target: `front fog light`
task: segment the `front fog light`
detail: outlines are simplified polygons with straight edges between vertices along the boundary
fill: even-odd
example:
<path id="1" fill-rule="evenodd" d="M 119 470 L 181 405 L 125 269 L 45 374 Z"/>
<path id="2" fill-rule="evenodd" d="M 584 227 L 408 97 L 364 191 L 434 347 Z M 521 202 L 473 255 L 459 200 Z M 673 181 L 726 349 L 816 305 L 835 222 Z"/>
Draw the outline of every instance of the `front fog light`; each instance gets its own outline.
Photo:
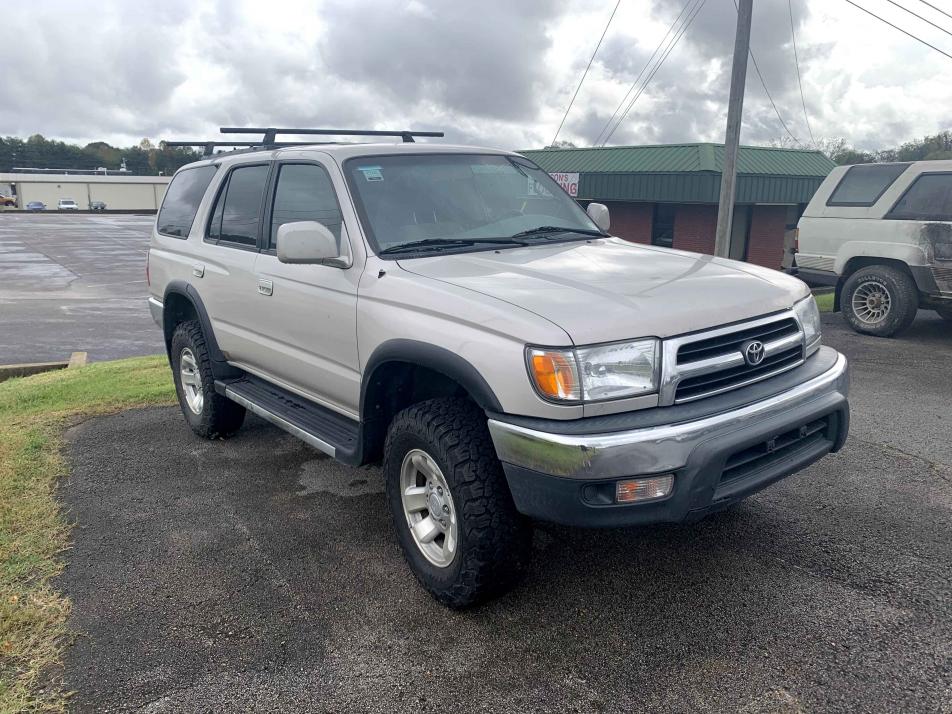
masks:
<path id="1" fill-rule="evenodd" d="M 627 503 L 653 500 L 668 496 L 673 488 L 674 474 L 665 475 L 620 481 L 616 483 L 616 503 Z"/>

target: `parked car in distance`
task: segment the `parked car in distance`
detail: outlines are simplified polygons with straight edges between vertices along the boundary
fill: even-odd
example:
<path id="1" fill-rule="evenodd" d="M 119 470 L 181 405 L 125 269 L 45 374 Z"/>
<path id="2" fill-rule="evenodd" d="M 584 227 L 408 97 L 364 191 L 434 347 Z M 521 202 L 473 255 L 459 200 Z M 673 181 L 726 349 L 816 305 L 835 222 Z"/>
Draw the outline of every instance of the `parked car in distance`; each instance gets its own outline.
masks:
<path id="1" fill-rule="evenodd" d="M 37 212 L 46 210 L 46 206 L 43 202 L 39 201 L 30 201 L 25 207 L 27 211 Z"/>
<path id="2" fill-rule="evenodd" d="M 73 199 L 69 198 L 60 198 L 57 205 L 57 210 L 79 210 L 79 206 Z"/>
<path id="3" fill-rule="evenodd" d="M 805 283 L 773 269 L 612 238 L 607 207 L 593 202 L 585 211 L 543 169 L 519 154 L 491 149 L 414 143 L 406 131 L 404 144 L 333 144 L 225 153 L 182 167 L 171 180 L 152 233 L 147 266 L 152 317 L 162 329 L 181 410 L 193 432 L 209 440 L 234 434 L 250 410 L 347 465 L 382 462 L 388 505 L 399 543 L 417 580 L 441 603 L 460 608 L 506 591 L 524 570 L 532 541 L 532 518 L 574 526 L 611 527 L 692 521 L 721 510 L 841 448 L 849 423 L 847 362 L 836 350 L 822 345 L 818 307 Z"/>
<path id="4" fill-rule="evenodd" d="M 94 211 L 104 211 L 107 207 L 105 202 L 101 201 L 91 201 L 89 204 L 89 210 Z"/>
<path id="5" fill-rule="evenodd" d="M 884 337 L 894 336 L 911 325 L 919 308 L 934 309 L 941 317 L 952 322 L 952 160 L 843 166 L 835 168 L 822 183 L 799 221 L 796 261 L 800 277 L 811 283 L 835 286 L 834 310 L 841 310 L 848 324 L 857 332 Z"/>
<path id="6" fill-rule="evenodd" d="M 16 197 L 10 196 L 0 195 L 0 206 L 9 207 L 16 207 L 17 203 Z"/>

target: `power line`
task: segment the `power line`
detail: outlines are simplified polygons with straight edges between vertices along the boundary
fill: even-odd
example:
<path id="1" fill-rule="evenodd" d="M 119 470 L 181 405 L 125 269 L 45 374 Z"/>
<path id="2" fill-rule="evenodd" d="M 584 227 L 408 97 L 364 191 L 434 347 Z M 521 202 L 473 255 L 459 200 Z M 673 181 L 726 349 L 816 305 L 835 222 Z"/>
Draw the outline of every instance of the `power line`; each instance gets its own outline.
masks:
<path id="1" fill-rule="evenodd" d="M 946 34 L 952 36 L 952 32 L 949 31 L 937 24 L 892 0 L 886 0 L 893 5 L 912 15 L 922 21 L 945 33 Z"/>
<path id="2" fill-rule="evenodd" d="M 616 4 L 606 24 L 602 34 L 599 40 L 569 104 L 565 112 L 551 143 L 554 145 L 568 115 L 580 90 L 598 51 L 614 17 L 620 4 L 621 0 L 617 0 Z"/>
<path id="3" fill-rule="evenodd" d="M 802 147 L 802 144 L 796 136 L 791 132 L 779 111 L 766 85 L 764 78 L 751 48 L 749 50 L 749 55 L 753 63 L 756 72 L 759 78 L 765 93 L 780 123 L 785 131 L 798 146 Z M 735 8 L 737 12 L 737 1 L 734 0 Z"/>
<path id="4" fill-rule="evenodd" d="M 693 9 L 690 15 L 682 25 L 677 34 L 668 45 L 663 54 L 660 58 L 644 81 L 637 93 L 631 100 L 615 125 L 602 142 L 602 146 L 605 146 L 615 132 L 621 125 L 634 105 L 647 88 L 653 78 L 670 54 L 677 45 L 699 12 L 706 2 L 706 0 L 701 0 Z"/>
<path id="5" fill-rule="evenodd" d="M 926 41 L 888 21 L 865 8 L 850 0 L 844 0 L 848 3 L 888 25 L 908 36 L 927 46 L 952 60 L 952 55 L 927 42 Z"/>
<path id="6" fill-rule="evenodd" d="M 928 6 L 934 10 L 952 19 L 952 15 L 945 11 L 933 5 L 925 0 L 918 0 Z"/>
<path id="7" fill-rule="evenodd" d="M 803 91 L 795 33 L 795 26 L 792 9 L 792 0 L 788 0 L 788 6 L 791 29 L 791 34 L 795 59 L 796 72 L 805 121 L 814 149 L 817 146 L 809 120 Z"/>
<path id="8" fill-rule="evenodd" d="M 673 30 L 687 10 L 697 0 L 687 0 L 680 13 L 672 23 L 663 37 L 617 106 L 612 115 L 600 132 L 593 143 L 593 147 L 601 141 L 603 135 L 609 128 L 635 88 L 639 84 L 642 77 L 651 64 Z"/>

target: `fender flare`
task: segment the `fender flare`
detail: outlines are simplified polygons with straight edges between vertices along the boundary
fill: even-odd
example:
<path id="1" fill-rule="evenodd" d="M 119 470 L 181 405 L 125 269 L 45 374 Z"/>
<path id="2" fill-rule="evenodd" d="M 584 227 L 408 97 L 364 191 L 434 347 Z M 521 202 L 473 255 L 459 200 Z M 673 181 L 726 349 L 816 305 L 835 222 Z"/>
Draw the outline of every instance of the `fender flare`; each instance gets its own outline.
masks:
<path id="1" fill-rule="evenodd" d="M 364 367 L 360 400 L 360 414 L 366 414 L 366 400 L 368 391 L 373 381 L 373 376 L 377 369 L 386 363 L 399 362 L 428 368 L 453 380 L 465 389 L 477 404 L 484 410 L 499 413 L 503 412 L 502 406 L 492 389 L 478 370 L 469 362 L 457 354 L 447 349 L 428 343 L 404 339 L 393 339 L 380 344 L 373 352 Z"/>
<path id="2" fill-rule="evenodd" d="M 198 292 L 193 285 L 184 281 L 178 280 L 169 282 L 163 296 L 163 330 L 168 354 L 170 358 L 171 340 L 173 329 L 171 323 L 171 316 L 167 308 L 169 297 L 173 295 L 180 296 L 190 303 L 201 325 L 212 364 L 212 370 L 216 378 L 227 378 L 235 375 L 240 371 L 229 365 L 217 342 L 208 313 Z"/>

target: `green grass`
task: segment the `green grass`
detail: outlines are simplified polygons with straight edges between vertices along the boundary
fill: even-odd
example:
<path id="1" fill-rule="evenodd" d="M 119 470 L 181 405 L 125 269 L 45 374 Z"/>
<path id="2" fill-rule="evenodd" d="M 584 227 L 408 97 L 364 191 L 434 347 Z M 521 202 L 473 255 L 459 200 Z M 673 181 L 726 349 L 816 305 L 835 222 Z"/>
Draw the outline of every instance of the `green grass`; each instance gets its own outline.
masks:
<path id="1" fill-rule="evenodd" d="M 817 294 L 814 296 L 821 313 L 833 311 L 834 297 L 834 293 L 830 292 L 829 293 Z"/>
<path id="2" fill-rule="evenodd" d="M 52 586 L 52 579 L 63 570 L 63 552 L 68 547 L 69 527 L 55 496 L 57 479 L 66 472 L 61 450 L 63 429 L 79 417 L 108 413 L 131 407 L 174 403 L 174 389 L 165 357 L 149 357 L 93 364 L 86 367 L 57 371 L 0 383 L 0 713 L 27 711 L 63 711 L 66 707 L 66 694 L 48 682 L 59 663 L 69 635 L 66 623 L 71 603 Z"/>

